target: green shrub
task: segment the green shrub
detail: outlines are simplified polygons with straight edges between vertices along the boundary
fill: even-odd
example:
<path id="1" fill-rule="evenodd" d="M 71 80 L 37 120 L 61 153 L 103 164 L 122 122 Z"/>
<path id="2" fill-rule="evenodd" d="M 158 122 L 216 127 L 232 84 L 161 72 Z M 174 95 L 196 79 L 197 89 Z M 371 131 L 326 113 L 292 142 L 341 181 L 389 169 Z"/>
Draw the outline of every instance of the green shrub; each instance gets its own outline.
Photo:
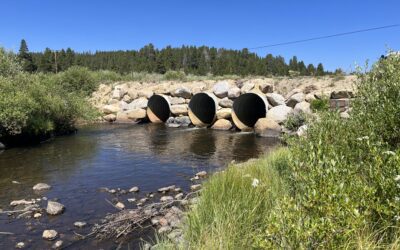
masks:
<path id="1" fill-rule="evenodd" d="M 1 46 L 0 48 L 0 76 L 6 77 L 15 75 L 21 72 L 22 72 L 22 68 L 17 59 L 16 55 L 10 52 L 5 51 Z"/>
<path id="2" fill-rule="evenodd" d="M 64 89 L 70 92 L 80 92 L 86 95 L 89 95 L 97 89 L 98 83 L 93 75 L 91 71 L 86 68 L 77 66 L 72 66 L 65 71 L 57 75 L 59 83 Z"/>
<path id="3" fill-rule="evenodd" d="M 186 76 L 185 72 L 181 71 L 174 71 L 170 70 L 168 71 L 164 74 L 164 78 L 167 80 L 177 80 L 182 81 L 186 80 Z"/>
<path id="4" fill-rule="evenodd" d="M 307 119 L 306 115 L 304 112 L 300 112 L 298 113 L 294 113 L 290 114 L 284 124 L 285 128 L 286 128 L 292 131 L 297 131 L 300 127 L 306 123 Z"/>
<path id="5" fill-rule="evenodd" d="M 327 111 L 329 108 L 329 98 L 325 97 L 320 97 L 322 98 L 312 100 L 310 104 L 310 106 L 311 110 L 315 112 L 320 111 Z"/>

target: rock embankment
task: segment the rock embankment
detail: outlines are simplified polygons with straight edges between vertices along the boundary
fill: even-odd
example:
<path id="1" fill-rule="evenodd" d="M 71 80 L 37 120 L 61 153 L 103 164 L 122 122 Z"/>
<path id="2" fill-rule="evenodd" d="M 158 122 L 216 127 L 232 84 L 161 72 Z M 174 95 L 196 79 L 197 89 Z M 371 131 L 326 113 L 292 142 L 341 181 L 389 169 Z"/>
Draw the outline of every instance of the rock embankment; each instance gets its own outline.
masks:
<path id="1" fill-rule="evenodd" d="M 281 86 L 268 79 L 251 79 L 249 80 L 235 80 L 209 81 L 182 83 L 146 83 L 133 82 L 117 83 L 113 85 L 100 85 L 99 89 L 92 96 L 91 101 L 103 114 L 100 119 L 107 122 L 134 123 L 149 121 L 147 108 L 150 98 L 155 95 L 160 95 L 168 101 L 170 117 L 164 122 L 170 127 L 178 127 L 193 126 L 191 118 L 188 114 L 190 110 L 189 105 L 192 97 L 198 93 L 209 93 L 215 101 L 217 106 L 214 121 L 209 125 L 212 129 L 221 130 L 235 130 L 239 127 L 233 116 L 234 103 L 242 94 L 254 93 L 261 97 L 266 105 L 264 114 L 259 121 L 242 127 L 250 126 L 259 136 L 274 137 L 279 136 L 282 131 L 288 131 L 283 126 L 290 116 L 303 113 L 307 115 L 311 113 L 310 103 L 314 100 L 320 98 L 324 95 L 329 96 L 334 100 L 329 103 L 333 109 L 335 104 L 340 110 L 346 112 L 349 104 L 348 98 L 353 97 L 353 93 L 347 89 L 336 89 L 329 93 L 310 82 L 307 86 L 299 84 L 300 88 L 294 88 L 284 94 Z M 348 117 L 347 112 L 341 117 Z M 257 109 L 254 105 L 251 109 Z M 330 84 L 328 90 L 332 89 Z"/>

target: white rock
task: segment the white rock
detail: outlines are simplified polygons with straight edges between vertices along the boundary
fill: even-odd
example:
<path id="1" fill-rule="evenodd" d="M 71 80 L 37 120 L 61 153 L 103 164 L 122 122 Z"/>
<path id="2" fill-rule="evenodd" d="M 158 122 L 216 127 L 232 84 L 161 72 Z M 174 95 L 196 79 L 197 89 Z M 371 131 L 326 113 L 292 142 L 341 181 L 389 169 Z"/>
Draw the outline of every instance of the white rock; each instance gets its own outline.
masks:
<path id="1" fill-rule="evenodd" d="M 191 97 L 191 93 L 190 89 L 189 89 L 186 87 L 180 86 L 182 87 L 179 87 L 173 91 L 171 93 L 172 96 L 177 97 L 181 97 L 187 99 L 189 99 Z"/>
<path id="2" fill-rule="evenodd" d="M 127 96 L 128 94 L 131 98 L 133 100 L 137 98 L 138 98 L 138 91 L 137 93 L 136 89 L 132 88 L 130 88 L 127 93 Z"/>
<path id="3" fill-rule="evenodd" d="M 305 95 L 302 93 L 295 93 L 297 94 L 294 94 L 286 101 L 286 105 L 290 107 L 294 108 L 296 104 L 304 101 L 305 99 Z"/>
<path id="4" fill-rule="evenodd" d="M 175 115 L 176 116 L 183 115 L 187 115 L 188 113 L 188 105 L 186 104 L 182 104 L 178 105 L 171 105 L 170 110 L 171 108 L 171 113 Z"/>
<path id="5" fill-rule="evenodd" d="M 139 187 L 135 186 L 133 187 L 128 191 L 131 192 L 139 192 Z"/>
<path id="6" fill-rule="evenodd" d="M 280 125 L 275 121 L 271 119 L 267 118 L 260 118 L 256 123 L 254 127 L 255 133 L 260 136 L 265 137 L 273 138 L 278 137 L 280 136 L 282 129 Z"/>
<path id="7" fill-rule="evenodd" d="M 161 234 L 167 233 L 171 231 L 173 229 L 171 227 L 167 226 L 161 226 L 163 227 L 159 228 L 158 233 Z"/>
<path id="8" fill-rule="evenodd" d="M 130 203 L 132 203 L 136 201 L 136 199 L 134 198 L 129 198 L 126 200 Z"/>
<path id="9" fill-rule="evenodd" d="M 303 113 L 307 114 L 311 113 L 310 103 L 306 102 L 307 101 L 303 101 L 301 102 L 296 104 L 296 106 L 294 108 L 294 112 L 297 113 Z"/>
<path id="10" fill-rule="evenodd" d="M 239 97 L 241 93 L 241 90 L 237 87 L 232 87 L 234 88 L 230 88 L 228 91 L 228 97 L 232 99 Z"/>
<path id="11" fill-rule="evenodd" d="M 244 83 L 241 89 L 241 93 L 244 94 L 249 92 L 254 88 L 255 84 L 251 82 L 247 82 L 245 83 Z"/>
<path id="12" fill-rule="evenodd" d="M 43 239 L 50 240 L 50 241 L 55 239 L 55 237 L 56 239 L 58 235 L 57 231 L 53 230 L 44 230 L 42 236 Z"/>
<path id="13" fill-rule="evenodd" d="M 74 222 L 74 226 L 80 228 L 82 228 L 86 226 L 88 224 L 86 222 L 78 221 L 76 222 Z"/>
<path id="14" fill-rule="evenodd" d="M 186 103 L 186 99 L 181 97 L 171 97 L 170 100 L 169 99 L 171 105 L 185 104 Z"/>
<path id="15" fill-rule="evenodd" d="M 125 206 L 122 202 L 118 202 L 115 206 L 117 208 L 122 210 L 126 207 Z"/>
<path id="16" fill-rule="evenodd" d="M 286 121 L 288 117 L 288 115 L 292 113 L 293 111 L 293 109 L 292 108 L 285 105 L 281 105 L 274 107 L 269 110 L 268 111 L 266 117 L 266 118 L 271 119 L 280 124 Z"/>
<path id="17" fill-rule="evenodd" d="M 141 108 L 137 108 L 135 109 L 126 111 L 127 118 L 130 119 L 136 120 L 138 119 L 142 119 L 146 118 L 147 114 L 146 110 Z"/>
<path id="18" fill-rule="evenodd" d="M 161 202 L 168 202 L 173 200 L 175 199 L 171 196 L 162 196 L 160 199 Z"/>
<path id="19" fill-rule="evenodd" d="M 154 94 L 152 90 L 144 89 L 140 90 L 136 93 L 138 93 L 138 97 L 144 97 L 148 99 Z"/>
<path id="20" fill-rule="evenodd" d="M 18 242 L 15 247 L 18 249 L 23 249 L 25 247 L 25 243 L 23 242 Z"/>
<path id="21" fill-rule="evenodd" d="M 305 97 L 305 101 L 310 102 L 316 99 L 315 95 L 311 93 L 307 94 Z"/>
<path id="22" fill-rule="evenodd" d="M 65 209 L 64 205 L 58 202 L 52 201 L 48 201 L 47 208 L 46 207 L 46 212 L 50 215 L 57 215 L 62 214 Z"/>
<path id="23" fill-rule="evenodd" d="M 224 119 L 220 119 L 218 120 L 213 124 L 211 128 L 217 130 L 228 130 L 232 128 L 232 123 L 228 120 Z"/>
<path id="24" fill-rule="evenodd" d="M 275 93 L 269 93 L 267 94 L 266 95 L 267 99 L 269 103 L 273 106 L 275 106 L 284 105 L 285 103 L 285 99 L 282 95 Z"/>
<path id="25" fill-rule="evenodd" d="M 308 127 L 307 125 L 303 125 L 301 126 L 300 126 L 296 133 L 299 137 L 305 136 L 307 132 L 308 128 Z"/>
<path id="26" fill-rule="evenodd" d="M 222 82 L 217 82 L 213 87 L 212 89 L 214 93 L 217 97 L 222 98 L 227 97 L 229 89 L 230 89 L 230 84 L 226 81 L 220 81 Z"/>
<path id="27" fill-rule="evenodd" d="M 45 183 L 40 183 L 36 184 L 34 187 L 33 185 L 33 190 L 36 191 L 42 191 L 51 189 L 51 186 Z"/>
<path id="28" fill-rule="evenodd" d="M 63 241 L 61 240 L 57 240 L 59 241 L 56 241 L 52 247 L 54 249 L 60 249 L 62 247 L 63 243 Z"/>
<path id="29" fill-rule="evenodd" d="M 191 185 L 190 188 L 193 192 L 194 191 L 201 189 L 202 185 L 200 184 L 194 184 L 196 185 Z"/>
<path id="30" fill-rule="evenodd" d="M 134 100 L 129 104 L 125 107 L 122 109 L 127 110 L 139 109 L 143 109 L 147 108 L 148 103 L 148 99 L 144 97 L 140 97 L 140 98 Z"/>
<path id="31" fill-rule="evenodd" d="M 116 113 L 120 110 L 119 106 L 114 104 L 115 105 L 107 105 L 103 106 L 103 109 L 102 110 L 104 114 L 109 114 Z"/>
<path id="32" fill-rule="evenodd" d="M 183 198 L 184 194 L 182 193 L 177 193 L 179 194 L 175 195 L 175 199 L 179 200 Z"/>
<path id="33" fill-rule="evenodd" d="M 196 176 L 197 176 L 201 178 L 203 178 L 207 176 L 207 172 L 205 171 L 201 171 L 197 173 L 196 172 Z"/>
<path id="34" fill-rule="evenodd" d="M 41 217 L 43 215 L 40 213 L 36 213 L 32 216 L 35 218 L 36 218 L 36 219 Z"/>
<path id="35" fill-rule="evenodd" d="M 10 202 L 10 206 L 28 205 L 34 204 L 37 201 L 33 200 L 27 200 L 23 199 L 21 200 L 17 200 Z"/>
<path id="36" fill-rule="evenodd" d="M 223 107 L 224 108 L 232 108 L 233 104 L 233 101 L 229 99 L 226 97 L 222 99 L 219 102 L 219 106 Z"/>
<path id="37" fill-rule="evenodd" d="M 172 186 L 163 187 L 158 189 L 158 192 L 162 192 L 165 193 L 163 192 L 173 191 L 175 189 L 175 185 L 170 185 Z"/>

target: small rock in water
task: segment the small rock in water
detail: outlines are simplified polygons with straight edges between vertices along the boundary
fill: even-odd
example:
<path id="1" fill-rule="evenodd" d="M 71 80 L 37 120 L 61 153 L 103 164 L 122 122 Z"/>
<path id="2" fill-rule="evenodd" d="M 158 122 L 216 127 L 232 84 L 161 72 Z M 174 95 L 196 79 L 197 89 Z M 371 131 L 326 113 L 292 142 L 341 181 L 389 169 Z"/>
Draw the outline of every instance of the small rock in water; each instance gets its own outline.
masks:
<path id="1" fill-rule="evenodd" d="M 86 226 L 88 224 L 86 222 L 78 221 L 74 223 L 74 225 L 75 227 L 82 228 Z"/>
<path id="2" fill-rule="evenodd" d="M 14 180 L 13 182 L 12 180 L 12 184 L 22 184 L 19 182 Z"/>
<path id="3" fill-rule="evenodd" d="M 162 192 L 162 193 L 170 191 L 175 189 L 175 185 L 170 185 L 172 186 L 169 186 L 161 188 L 158 189 L 158 192 Z"/>
<path id="4" fill-rule="evenodd" d="M 161 202 L 166 202 L 174 200 L 175 199 L 171 196 L 162 196 L 160 199 Z"/>
<path id="5" fill-rule="evenodd" d="M 53 230 L 44 230 L 42 236 L 43 239 L 50 240 L 50 241 L 55 239 L 55 237 L 56 239 L 58 235 L 57 231 Z"/>
<path id="6" fill-rule="evenodd" d="M 162 226 L 158 231 L 159 234 L 162 234 L 170 232 L 172 230 L 171 227 L 167 226 Z"/>
<path id="7" fill-rule="evenodd" d="M 47 208 L 46 207 L 46 212 L 51 215 L 57 215 L 62 214 L 65 208 L 66 207 L 62 204 L 54 201 L 48 201 Z"/>
<path id="8" fill-rule="evenodd" d="M 143 198 L 138 201 L 141 203 L 145 203 L 147 200 L 148 202 L 148 198 Z"/>
<path id="9" fill-rule="evenodd" d="M 10 205 L 11 206 L 26 205 L 30 205 L 35 203 L 36 201 L 34 200 L 28 201 L 24 199 L 20 200 L 16 200 L 11 202 Z"/>
<path id="10" fill-rule="evenodd" d="M 40 183 L 36 184 L 33 188 L 34 191 L 42 191 L 51 189 L 51 186 L 45 183 Z"/>
<path id="11" fill-rule="evenodd" d="M 63 243 L 63 241 L 61 240 L 57 240 L 59 241 L 56 241 L 54 245 L 51 247 L 54 249 L 60 249 L 62 247 Z"/>
<path id="12" fill-rule="evenodd" d="M 184 194 L 182 193 L 178 193 L 180 194 L 175 195 L 175 199 L 179 200 L 183 198 Z"/>
<path id="13" fill-rule="evenodd" d="M 49 199 L 46 197 L 42 197 L 42 200 L 47 201 Z"/>
<path id="14" fill-rule="evenodd" d="M 178 187 L 173 190 L 176 192 L 181 192 L 181 188 L 179 187 Z"/>
<path id="15" fill-rule="evenodd" d="M 40 213 L 36 213 L 32 216 L 35 218 L 36 218 L 36 219 L 41 217 L 43 215 Z"/>
<path id="16" fill-rule="evenodd" d="M 108 191 L 109 193 L 114 194 L 116 193 L 116 190 L 114 189 L 112 189 Z"/>
<path id="17" fill-rule="evenodd" d="M 199 190 L 200 189 L 202 185 L 201 184 L 197 184 L 195 185 L 191 185 L 190 189 L 194 191 L 197 190 Z"/>
<path id="18" fill-rule="evenodd" d="M 100 190 L 98 191 L 103 192 L 109 192 L 109 189 L 106 187 L 102 187 L 98 189 Z"/>
<path id="19" fill-rule="evenodd" d="M 149 193 L 149 198 L 153 198 L 154 196 L 154 194 L 152 192 L 150 195 Z"/>
<path id="20" fill-rule="evenodd" d="M 135 186 L 136 187 L 132 187 L 129 191 L 130 192 L 138 192 L 139 191 L 139 187 Z"/>
<path id="21" fill-rule="evenodd" d="M 134 198 L 128 198 L 127 201 L 131 203 L 135 202 L 137 200 Z"/>
<path id="22" fill-rule="evenodd" d="M 25 247 L 25 243 L 23 242 L 18 242 L 15 247 L 19 249 L 21 249 Z"/>
<path id="23" fill-rule="evenodd" d="M 125 206 L 122 202 L 118 202 L 115 206 L 116 208 L 121 209 L 121 210 L 125 208 Z"/>
<path id="24" fill-rule="evenodd" d="M 196 176 L 197 176 L 201 178 L 203 178 L 207 176 L 207 172 L 206 171 L 202 171 L 197 173 L 196 172 Z"/>

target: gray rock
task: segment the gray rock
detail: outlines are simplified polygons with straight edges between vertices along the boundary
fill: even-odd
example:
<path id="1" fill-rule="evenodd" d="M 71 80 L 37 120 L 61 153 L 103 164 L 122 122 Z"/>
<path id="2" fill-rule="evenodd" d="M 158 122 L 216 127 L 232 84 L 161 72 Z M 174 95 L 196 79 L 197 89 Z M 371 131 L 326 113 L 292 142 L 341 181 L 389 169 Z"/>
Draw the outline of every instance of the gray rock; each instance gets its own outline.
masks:
<path id="1" fill-rule="evenodd" d="M 178 193 L 177 196 L 176 194 L 174 198 L 178 200 L 182 199 L 184 195 L 183 193 Z"/>
<path id="2" fill-rule="evenodd" d="M 308 128 L 308 127 L 307 125 L 303 125 L 301 126 L 300 126 L 296 133 L 299 137 L 305 136 L 307 132 Z"/>
<path id="3" fill-rule="evenodd" d="M 126 105 L 127 106 L 122 108 L 125 110 L 142 109 L 148 108 L 147 107 L 148 103 L 148 99 L 144 97 L 140 97 L 140 98 L 133 100 L 130 104 Z"/>
<path id="4" fill-rule="evenodd" d="M 232 128 L 232 123 L 228 120 L 224 119 L 220 119 L 218 120 L 213 124 L 211 128 L 217 130 L 228 130 Z"/>
<path id="5" fill-rule="evenodd" d="M 136 93 L 138 93 L 138 97 L 143 97 L 148 99 L 154 94 L 152 90 L 144 89 L 140 90 Z"/>
<path id="6" fill-rule="evenodd" d="M 30 200 L 20 199 L 22 200 L 17 200 L 10 202 L 10 206 L 28 205 L 30 205 L 36 203 L 36 201 L 34 200 Z"/>
<path id="7" fill-rule="evenodd" d="M 48 201 L 47 208 L 46 207 L 46 212 L 50 215 L 58 215 L 63 213 L 65 209 L 65 206 L 63 204 L 53 201 Z"/>
<path id="8" fill-rule="evenodd" d="M 234 88 L 230 88 L 228 91 L 228 98 L 234 99 L 240 96 L 241 92 L 240 88 L 236 87 L 232 87 Z"/>
<path id="9" fill-rule="evenodd" d="M 178 105 L 171 105 L 170 110 L 171 108 L 171 113 L 175 115 L 176 116 L 182 115 L 186 116 L 188 113 L 188 105 L 186 104 L 182 104 Z"/>
<path id="10" fill-rule="evenodd" d="M 275 93 L 269 93 L 267 94 L 266 95 L 267 99 L 269 103 L 273 106 L 275 106 L 284 105 L 285 103 L 285 99 L 282 95 Z"/>
<path id="11" fill-rule="evenodd" d="M 190 90 L 186 87 L 180 86 L 182 87 L 179 87 L 173 91 L 171 93 L 172 96 L 177 97 L 181 97 L 187 99 L 189 99 L 190 98 L 192 94 Z"/>
<path id="12" fill-rule="evenodd" d="M 105 116 L 103 116 L 103 119 L 108 122 L 114 122 L 116 119 L 116 115 L 114 114 L 109 114 Z"/>
<path id="13" fill-rule="evenodd" d="M 229 99 L 226 97 L 222 99 L 219 102 L 219 106 L 223 107 L 224 108 L 232 108 L 233 104 L 233 101 Z"/>
<path id="14" fill-rule="evenodd" d="M 158 189 L 158 192 L 164 193 L 165 192 L 173 191 L 175 189 L 175 185 L 170 185 L 172 186 L 163 187 Z"/>
<path id="15" fill-rule="evenodd" d="M 249 92 L 254 88 L 255 84 L 251 82 L 245 82 L 242 87 L 241 89 L 241 93 L 244 94 Z"/>
<path id="16" fill-rule="evenodd" d="M 202 185 L 200 184 L 194 184 L 196 185 L 191 185 L 190 188 L 193 192 L 194 191 L 201 189 Z"/>
<path id="17" fill-rule="evenodd" d="M 162 227 L 158 229 L 158 233 L 160 234 L 164 234 L 169 232 L 173 229 L 171 227 L 167 226 L 162 226 Z"/>
<path id="18" fill-rule="evenodd" d="M 42 236 L 43 239 L 50 240 L 50 241 L 56 239 L 58 235 L 58 232 L 54 230 L 44 230 Z"/>
<path id="19" fill-rule="evenodd" d="M 294 112 L 297 113 L 301 113 L 310 114 L 311 112 L 310 103 L 306 102 L 307 101 L 303 101 L 301 102 L 296 104 L 296 106 L 294 108 Z"/>
<path id="20" fill-rule="evenodd" d="M 161 202 L 167 202 L 172 201 L 175 199 L 171 196 L 162 196 L 160 199 Z"/>
<path id="21" fill-rule="evenodd" d="M 128 191 L 131 192 L 139 192 L 139 187 L 135 186 L 133 187 Z"/>
<path id="22" fill-rule="evenodd" d="M 36 191 L 42 191 L 51 189 L 51 186 L 45 183 L 40 183 L 36 184 L 34 187 L 33 185 L 33 190 Z"/>
<path id="23" fill-rule="evenodd" d="M 118 203 L 114 206 L 117 208 L 121 210 L 122 210 L 126 207 L 125 206 L 122 202 L 116 202 Z"/>
<path id="24" fill-rule="evenodd" d="M 88 224 L 86 222 L 78 221 L 76 222 L 74 222 L 74 226 L 80 228 L 82 228 L 86 226 Z"/>
<path id="25" fill-rule="evenodd" d="M 298 93 L 294 94 L 290 97 L 288 99 L 286 103 L 287 106 L 294 108 L 296 104 L 301 102 L 305 101 L 305 95 L 302 93 Z"/>
<path id="26" fill-rule="evenodd" d="M 201 178 L 205 178 L 207 176 L 207 172 L 205 171 L 201 171 L 195 174 L 195 176 L 197 176 Z"/>
<path id="27" fill-rule="evenodd" d="M 0 150 L 2 150 L 6 148 L 4 144 L 0 142 Z"/>
<path id="28" fill-rule="evenodd" d="M 61 240 L 57 240 L 59 241 L 56 241 L 52 247 L 54 249 L 61 249 L 62 245 L 63 245 L 63 241 Z"/>
<path id="29" fill-rule="evenodd" d="M 25 247 L 25 243 L 23 242 L 18 242 L 15 247 L 15 248 L 20 249 L 26 248 Z"/>
<path id="30" fill-rule="evenodd" d="M 223 108 L 219 110 L 218 110 L 216 114 L 217 115 L 217 119 L 230 119 L 231 117 L 232 109 L 230 108 Z"/>
<path id="31" fill-rule="evenodd" d="M 286 121 L 288 117 L 288 115 L 292 113 L 293 111 L 293 109 L 292 108 L 285 105 L 281 105 L 274 107 L 267 112 L 266 118 L 268 118 L 280 124 Z"/>
<path id="32" fill-rule="evenodd" d="M 191 121 L 189 117 L 187 116 L 179 116 L 181 117 L 176 117 L 174 121 L 174 123 L 178 124 L 182 126 L 189 126 L 191 123 Z"/>
<path id="33" fill-rule="evenodd" d="M 169 99 L 171 105 L 185 104 L 186 103 L 186 99 L 181 97 L 171 97 L 170 100 Z"/>
<path id="34" fill-rule="evenodd" d="M 227 97 L 229 89 L 230 89 L 230 84 L 226 81 L 220 81 L 222 82 L 217 82 L 213 87 L 212 89 L 214 94 L 218 97 L 221 98 Z"/>

